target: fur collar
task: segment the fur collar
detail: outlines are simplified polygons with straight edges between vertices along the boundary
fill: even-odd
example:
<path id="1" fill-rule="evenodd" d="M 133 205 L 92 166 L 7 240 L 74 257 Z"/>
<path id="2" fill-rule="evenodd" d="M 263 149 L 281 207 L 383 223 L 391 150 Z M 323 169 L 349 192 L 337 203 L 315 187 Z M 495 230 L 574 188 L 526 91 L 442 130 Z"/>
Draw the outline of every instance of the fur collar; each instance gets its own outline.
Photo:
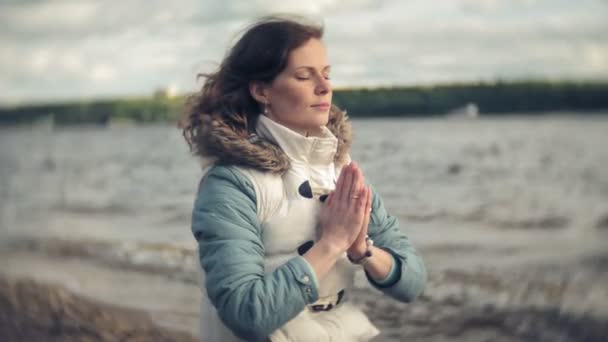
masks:
<path id="1" fill-rule="evenodd" d="M 250 139 L 248 130 L 244 127 L 237 128 L 222 117 L 208 114 L 201 114 L 201 127 L 194 141 L 197 154 L 204 159 L 204 165 L 211 162 L 221 165 L 232 165 L 250 168 L 260 171 L 282 174 L 290 168 L 290 162 L 288 157 L 278 145 L 260 136 Z M 326 126 L 338 140 L 337 152 L 334 158 L 337 167 L 343 166 L 350 160 L 349 153 L 352 142 L 352 128 L 345 111 L 340 110 L 337 106 L 332 105 L 327 126 Z"/>

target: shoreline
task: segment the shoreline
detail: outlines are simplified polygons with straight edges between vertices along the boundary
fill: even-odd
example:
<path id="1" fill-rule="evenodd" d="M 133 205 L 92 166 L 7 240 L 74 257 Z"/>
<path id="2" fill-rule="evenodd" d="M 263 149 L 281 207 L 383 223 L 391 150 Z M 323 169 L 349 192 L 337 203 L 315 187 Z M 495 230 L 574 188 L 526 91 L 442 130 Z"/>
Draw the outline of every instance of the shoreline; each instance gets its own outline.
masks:
<path id="1" fill-rule="evenodd" d="M 574 270 L 583 266 L 572 264 L 558 271 L 550 267 L 518 270 L 498 269 L 479 269 L 473 270 L 453 269 L 431 270 L 427 289 L 413 304 L 399 303 L 366 286 L 354 289 L 351 299 L 366 312 L 382 333 L 375 341 L 395 342 L 405 340 L 428 341 L 560 341 L 602 341 L 608 332 L 608 294 L 601 284 L 608 283 L 606 268 Z M 185 283 L 183 278 L 143 271 L 118 269 L 94 259 L 55 256 L 29 251 L 0 252 L 0 304 L 0 340 L 96 341 L 125 340 L 195 341 L 198 334 L 199 291 L 197 284 Z"/>
<path id="2" fill-rule="evenodd" d="M 164 341 L 191 342 L 197 341 L 195 337 L 183 332 L 160 327 L 151 320 L 147 313 L 140 311 L 115 305 L 98 302 L 73 293 L 60 285 L 51 285 L 38 282 L 30 278 L 6 279 L 0 277 L 0 340 L 5 341 Z"/>

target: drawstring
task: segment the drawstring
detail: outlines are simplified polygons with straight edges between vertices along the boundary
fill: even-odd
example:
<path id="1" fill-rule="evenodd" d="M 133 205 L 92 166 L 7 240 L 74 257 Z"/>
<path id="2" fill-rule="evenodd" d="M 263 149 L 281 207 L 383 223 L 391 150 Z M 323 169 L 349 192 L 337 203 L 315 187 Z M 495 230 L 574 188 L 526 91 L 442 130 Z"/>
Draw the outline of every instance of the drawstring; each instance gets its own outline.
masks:
<path id="1" fill-rule="evenodd" d="M 248 139 L 249 143 L 253 144 L 259 141 L 260 140 L 259 136 L 255 133 L 250 133 L 248 137 Z"/>
<path id="2" fill-rule="evenodd" d="M 255 128 L 257 124 L 257 120 L 260 114 L 259 114 L 255 116 L 252 115 L 248 116 L 247 124 L 248 136 L 247 141 L 248 139 L 249 143 L 253 144 L 257 143 L 260 139 L 260 138 L 255 131 Z"/>

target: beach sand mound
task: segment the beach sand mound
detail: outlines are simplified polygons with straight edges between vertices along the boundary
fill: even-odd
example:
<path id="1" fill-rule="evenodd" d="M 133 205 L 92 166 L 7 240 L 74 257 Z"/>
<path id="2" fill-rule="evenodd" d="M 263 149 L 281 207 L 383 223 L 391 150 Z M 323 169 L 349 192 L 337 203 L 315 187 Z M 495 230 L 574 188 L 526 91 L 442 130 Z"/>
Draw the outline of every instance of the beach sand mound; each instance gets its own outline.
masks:
<path id="1" fill-rule="evenodd" d="M 29 279 L 9 280 L 0 278 L 0 341 L 157 341 L 195 341 L 194 337 L 184 333 L 170 331 L 154 324 L 146 313 L 97 302 L 73 294 L 63 287 L 41 284 Z"/>

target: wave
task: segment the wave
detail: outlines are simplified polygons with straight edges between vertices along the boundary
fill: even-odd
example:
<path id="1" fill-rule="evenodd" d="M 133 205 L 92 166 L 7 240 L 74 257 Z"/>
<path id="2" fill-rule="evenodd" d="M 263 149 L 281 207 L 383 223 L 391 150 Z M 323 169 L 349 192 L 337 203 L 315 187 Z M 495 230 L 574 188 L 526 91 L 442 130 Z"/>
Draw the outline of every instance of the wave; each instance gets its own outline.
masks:
<path id="1" fill-rule="evenodd" d="M 73 257 L 90 259 L 110 266 L 128 270 L 133 270 L 158 274 L 162 274 L 193 284 L 198 282 L 198 262 L 196 250 L 167 244 L 136 242 L 117 242 L 85 239 L 73 240 L 58 238 L 45 238 L 44 240 L 26 237 L 21 237 L 3 241 L 5 249 L 30 251 L 56 257 Z"/>
<path id="2" fill-rule="evenodd" d="M 472 222 L 481 223 L 489 227 L 500 228 L 533 229 L 563 229 L 568 227 L 573 223 L 573 219 L 565 216 L 550 214 L 542 214 L 538 216 L 518 217 L 513 216 L 509 218 L 499 217 L 483 209 L 478 209 L 467 212 L 458 212 L 443 210 L 439 210 L 435 212 L 419 213 L 399 213 L 399 217 L 406 221 L 424 222 L 439 221 L 461 222 L 468 223 Z"/>
<path id="3" fill-rule="evenodd" d="M 52 205 L 50 209 L 57 212 L 73 213 L 82 214 L 128 214 L 134 212 L 134 207 L 123 204 L 115 203 L 100 205 L 96 205 L 89 203 L 72 203 L 70 204 L 60 204 Z"/>
<path id="4" fill-rule="evenodd" d="M 595 225 L 595 228 L 603 230 L 608 230 L 608 213 L 606 213 L 597 218 Z"/>

